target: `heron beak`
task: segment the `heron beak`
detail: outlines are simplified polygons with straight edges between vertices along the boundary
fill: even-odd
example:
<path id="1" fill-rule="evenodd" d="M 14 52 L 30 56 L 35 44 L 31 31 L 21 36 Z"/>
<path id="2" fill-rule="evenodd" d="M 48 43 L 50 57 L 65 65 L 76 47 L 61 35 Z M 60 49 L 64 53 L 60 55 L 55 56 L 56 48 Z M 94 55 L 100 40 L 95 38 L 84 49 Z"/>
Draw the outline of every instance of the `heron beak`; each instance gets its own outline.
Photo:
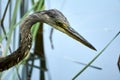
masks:
<path id="1" fill-rule="evenodd" d="M 86 46 L 94 50 L 96 50 L 94 46 L 93 46 L 85 39 L 77 32 L 72 28 L 70 27 L 66 27 L 68 28 L 64 28 L 64 33 L 68 35 L 74 39 L 80 42 Z"/>

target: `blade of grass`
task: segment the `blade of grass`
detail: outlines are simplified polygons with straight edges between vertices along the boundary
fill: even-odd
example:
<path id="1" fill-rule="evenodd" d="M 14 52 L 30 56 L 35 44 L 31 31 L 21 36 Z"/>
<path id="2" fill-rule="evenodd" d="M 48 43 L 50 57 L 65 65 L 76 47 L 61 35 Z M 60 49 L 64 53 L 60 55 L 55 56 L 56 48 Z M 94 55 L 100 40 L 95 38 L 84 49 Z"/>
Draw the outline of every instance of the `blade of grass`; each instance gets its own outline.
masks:
<path id="1" fill-rule="evenodd" d="M 45 57 L 44 53 L 45 55 L 44 51 L 44 47 L 43 38 L 43 34 L 40 33 L 43 33 L 43 23 L 42 25 L 39 21 L 39 24 L 37 24 L 32 28 L 34 29 L 32 29 L 34 33 L 31 34 L 35 34 L 32 36 L 34 36 L 35 42 L 35 46 L 34 53 L 38 55 L 40 58 L 40 55 L 43 59 L 44 57 L 44 60 L 39 59 L 40 64 L 39 64 L 41 68 L 46 69 L 46 64 Z M 39 0 L 38 3 L 38 5 L 35 9 L 35 11 L 43 10 L 44 8 L 44 0 Z M 39 72 L 39 79 L 41 80 L 45 80 L 45 71 L 44 71 L 40 69 Z M 35 52 L 38 51 L 38 53 Z M 31 67 L 33 67 L 32 65 Z M 41 54 L 42 54 L 42 55 L 41 56 Z"/>
<path id="2" fill-rule="evenodd" d="M 69 57 L 66 57 L 64 58 L 75 63 L 86 66 L 88 64 L 81 62 L 80 62 Z M 94 69 L 101 70 L 103 69 L 100 67 L 98 67 L 94 65 L 90 65 L 89 67 Z"/>
<path id="3" fill-rule="evenodd" d="M 38 23 L 34 25 L 33 26 L 31 30 L 33 38 L 34 41 L 35 38 L 40 24 Z M 44 0 L 40 0 L 42 1 L 37 2 L 37 7 L 35 8 L 38 8 L 33 10 L 36 11 L 37 11 L 45 9 L 44 8 L 44 3 L 43 5 Z"/>
<path id="4" fill-rule="evenodd" d="M 13 27 L 13 28 L 17 27 L 26 16 L 34 9 L 37 4 L 34 4 L 30 10 L 21 18 L 19 22 L 16 23 Z M 11 32 L 8 32 L 6 36 L 5 36 L 1 37 L 3 36 L 0 37 L 0 43 L 3 39 L 7 38 L 5 37 L 10 35 L 8 34 Z M 10 74 L 8 73 L 10 70 L 7 72 L 3 74 L 5 75 L 0 74 L 0 80 L 4 75 L 6 78 L 6 75 Z M 10 41 L 12 40 L 8 38 Z M 19 67 L 19 64 L 18 65 Z"/>
<path id="5" fill-rule="evenodd" d="M 4 54 L 5 56 L 7 52 L 10 44 L 11 40 L 12 33 L 16 26 L 18 26 L 25 17 L 34 9 L 37 4 L 33 5 L 33 7 L 22 17 L 24 18 L 21 18 L 19 22 L 14 25 L 15 24 L 11 23 L 11 27 L 13 28 L 10 29 L 10 33 L 9 31 L 7 35 L 8 36 L 8 40 Z M 16 2 L 16 6 L 18 3 L 19 2 Z M 12 19 L 12 23 L 13 21 L 15 19 Z M 5 37 L 2 38 L 2 39 L 3 40 Z M 16 15 L 14 14 L 13 14 L 14 16 Z M 21 0 L 16 0 L 19 1 Z M 16 12 L 15 10 L 14 13 Z M 1 40 L 1 39 L 0 38 L 0 40 Z"/>
<path id="6" fill-rule="evenodd" d="M 99 54 L 95 56 L 85 67 L 72 78 L 72 80 L 74 80 L 85 70 L 98 58 L 107 48 L 114 40 L 116 37 L 117 39 L 117 37 L 120 33 L 120 31 L 119 31 L 108 44 L 99 52 L 101 53 L 97 53 Z"/>
<path id="7" fill-rule="evenodd" d="M 14 23 L 16 16 L 16 15 L 18 8 L 19 5 L 21 0 L 16 0 L 16 2 L 13 13 L 11 22 L 10 29 L 8 36 L 8 40 L 6 46 L 4 54 L 3 52 L 4 57 L 7 53 L 11 40 L 12 33 L 14 29 L 13 25 L 14 27 Z"/>
<path id="8" fill-rule="evenodd" d="M 11 20 L 10 31 L 9 32 L 8 40 L 6 45 L 5 51 L 2 54 L 4 56 L 6 55 L 10 45 L 10 39 L 11 39 L 11 36 L 13 31 L 12 31 L 12 28 L 14 24 L 15 18 L 16 18 L 16 12 L 17 12 L 18 4 L 19 4 L 19 1 L 21 1 L 21 0 L 18 0 L 16 1 L 16 4 L 14 9 L 13 16 L 12 16 L 12 21 Z M 7 38 L 5 37 L 5 38 Z M 7 9 L 6 9 L 7 10 Z M 1 74 L 2 75 L 2 74 Z M 4 74 L 5 75 L 5 74 Z M 2 76 L 1 77 L 2 77 Z"/>
<path id="9" fill-rule="evenodd" d="M 12 27 L 15 28 L 21 23 L 21 22 L 29 13 L 33 11 L 33 10 L 37 5 L 38 4 L 34 4 L 30 10 L 21 18 L 19 22 L 18 22 Z M 9 31 L 6 35 L 5 37 L 5 35 L 1 36 L 0 37 L 0 42 L 4 39 L 5 39 L 7 35 L 8 37 L 10 32 Z M 10 39 L 10 41 L 11 41 L 11 40 Z M 7 49 L 6 48 L 6 50 L 7 50 Z"/>
<path id="10" fill-rule="evenodd" d="M 0 22 L 0 26 L 3 32 L 3 36 L 4 35 L 7 37 L 5 37 L 6 41 L 8 40 L 7 36 L 6 36 L 6 32 L 4 24 L 5 17 L 8 9 L 9 3 L 10 5 L 10 0 L 8 0 L 7 4 L 4 11 L 2 18 Z M 9 50 L 11 54 L 11 49 L 9 45 Z"/>
<path id="11" fill-rule="evenodd" d="M 117 63 L 119 71 L 120 73 L 120 56 L 119 54 L 118 62 Z"/>
<path id="12" fill-rule="evenodd" d="M 52 50 L 53 48 L 54 50 L 53 38 L 52 40 L 53 34 L 54 29 L 52 27 L 51 29 L 49 38 L 50 40 Z"/>
<path id="13" fill-rule="evenodd" d="M 101 70 L 102 70 L 102 68 L 92 65 L 88 66 L 92 68 L 94 69 Z M 86 66 L 88 64 L 76 61 L 72 61 L 78 64 L 85 65 Z"/>

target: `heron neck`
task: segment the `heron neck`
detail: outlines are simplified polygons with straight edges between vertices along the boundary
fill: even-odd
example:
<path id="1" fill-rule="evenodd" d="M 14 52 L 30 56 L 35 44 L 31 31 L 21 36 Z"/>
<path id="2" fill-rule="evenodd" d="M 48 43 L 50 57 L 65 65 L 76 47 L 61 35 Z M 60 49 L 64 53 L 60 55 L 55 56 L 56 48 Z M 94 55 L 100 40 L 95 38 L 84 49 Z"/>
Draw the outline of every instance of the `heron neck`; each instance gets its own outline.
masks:
<path id="1" fill-rule="evenodd" d="M 23 21 L 20 28 L 21 40 L 21 42 L 19 48 L 10 55 L 6 56 L 7 57 L 0 58 L 0 71 L 3 71 L 8 69 L 13 66 L 17 64 L 22 60 L 23 60 L 25 56 L 27 56 L 28 53 L 29 55 L 29 51 L 31 47 L 32 39 L 31 33 L 30 30 L 33 24 L 37 23 L 35 22 L 40 22 L 41 21 L 42 23 L 43 19 L 40 17 L 39 17 L 41 13 L 36 14 L 38 15 L 34 14 L 32 14 L 25 18 L 25 20 L 23 20 Z"/>
<path id="2" fill-rule="evenodd" d="M 21 32 L 22 33 L 26 31 L 27 30 L 31 31 L 30 30 L 33 24 L 37 23 L 38 22 L 44 22 L 44 20 L 43 16 L 42 11 L 38 13 L 34 13 L 26 17 L 21 24 L 20 28 Z"/>
<path id="3" fill-rule="evenodd" d="M 22 49 L 26 49 L 26 48 L 30 49 L 31 48 L 32 38 L 31 31 L 30 33 L 32 25 L 38 22 L 43 22 L 44 21 L 42 17 L 40 17 L 40 15 L 42 15 L 40 11 L 39 13 L 35 13 L 30 15 L 25 18 L 25 19 L 21 24 L 20 28 L 21 40 L 20 46 L 22 46 Z M 38 15 L 39 15 L 39 16 L 38 16 Z"/>

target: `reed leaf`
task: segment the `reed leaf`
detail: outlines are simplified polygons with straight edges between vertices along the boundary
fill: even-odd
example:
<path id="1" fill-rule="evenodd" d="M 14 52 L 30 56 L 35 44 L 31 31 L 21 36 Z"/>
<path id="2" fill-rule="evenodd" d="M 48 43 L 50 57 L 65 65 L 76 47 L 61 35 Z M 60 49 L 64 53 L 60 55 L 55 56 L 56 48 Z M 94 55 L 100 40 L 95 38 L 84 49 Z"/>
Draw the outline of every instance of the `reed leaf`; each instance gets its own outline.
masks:
<path id="1" fill-rule="evenodd" d="M 74 80 L 84 71 L 97 59 L 108 47 L 115 39 L 115 37 L 116 39 L 119 34 L 120 34 L 120 30 L 113 38 L 114 39 L 110 40 L 110 42 L 97 54 L 86 66 L 75 75 L 72 79 L 73 80 Z"/>

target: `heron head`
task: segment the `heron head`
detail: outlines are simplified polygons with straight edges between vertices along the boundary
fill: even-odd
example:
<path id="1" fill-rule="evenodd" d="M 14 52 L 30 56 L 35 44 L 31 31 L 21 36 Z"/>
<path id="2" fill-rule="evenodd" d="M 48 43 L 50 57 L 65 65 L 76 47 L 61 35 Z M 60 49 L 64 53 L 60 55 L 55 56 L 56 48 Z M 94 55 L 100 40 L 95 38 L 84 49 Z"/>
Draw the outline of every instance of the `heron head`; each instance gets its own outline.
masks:
<path id="1" fill-rule="evenodd" d="M 47 10 L 43 11 L 42 18 L 43 18 L 43 22 L 44 22 L 50 25 L 56 29 L 66 34 L 76 40 L 80 42 L 86 46 L 94 50 L 97 50 L 85 39 L 76 31 L 71 27 L 70 26 L 68 21 L 64 15 L 59 11 L 55 9 L 49 9 L 51 10 Z"/>

